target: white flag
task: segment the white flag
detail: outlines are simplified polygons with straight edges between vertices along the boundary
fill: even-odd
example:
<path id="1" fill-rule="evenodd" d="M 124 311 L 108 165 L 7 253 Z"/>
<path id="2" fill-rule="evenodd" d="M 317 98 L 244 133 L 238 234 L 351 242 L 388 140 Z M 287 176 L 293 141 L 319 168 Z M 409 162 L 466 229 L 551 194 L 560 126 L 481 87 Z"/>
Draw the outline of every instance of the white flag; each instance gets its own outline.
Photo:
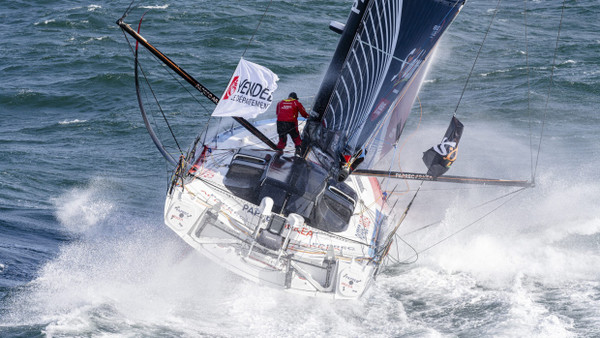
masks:
<path id="1" fill-rule="evenodd" d="M 251 62 L 247 61 L 242 58 L 239 63 L 228 85 L 217 106 L 211 116 L 233 116 L 247 118 L 253 118 L 267 110 L 271 104 L 273 99 L 272 93 L 278 88 L 276 83 L 279 79 L 277 75 L 267 68 Z"/>

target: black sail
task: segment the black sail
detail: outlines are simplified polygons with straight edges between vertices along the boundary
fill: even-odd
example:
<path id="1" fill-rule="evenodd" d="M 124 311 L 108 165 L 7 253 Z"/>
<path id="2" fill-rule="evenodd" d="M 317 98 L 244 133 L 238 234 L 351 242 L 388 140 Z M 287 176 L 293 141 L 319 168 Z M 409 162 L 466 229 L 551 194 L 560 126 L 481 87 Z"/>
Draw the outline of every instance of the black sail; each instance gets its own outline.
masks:
<path id="1" fill-rule="evenodd" d="M 356 25 L 352 42 L 340 69 L 331 66 L 339 62 L 340 46 L 337 50 L 324 82 L 332 83 L 331 77 L 337 75 L 334 87 L 322 85 L 314 109 L 320 115 L 318 119 L 309 123 L 305 136 L 311 146 L 319 148 L 333 159 L 339 158 L 342 153 L 353 154 L 366 149 L 365 163 L 360 167 L 372 167 L 374 163 L 380 162 L 394 146 L 401 134 L 417 94 L 425 77 L 432 53 L 438 41 L 463 6 L 465 0 L 356 0 L 349 19 L 360 17 L 360 24 Z M 348 24 L 339 45 L 348 43 L 344 36 L 350 34 Z M 321 113 L 324 98 L 328 98 L 325 110 Z"/>

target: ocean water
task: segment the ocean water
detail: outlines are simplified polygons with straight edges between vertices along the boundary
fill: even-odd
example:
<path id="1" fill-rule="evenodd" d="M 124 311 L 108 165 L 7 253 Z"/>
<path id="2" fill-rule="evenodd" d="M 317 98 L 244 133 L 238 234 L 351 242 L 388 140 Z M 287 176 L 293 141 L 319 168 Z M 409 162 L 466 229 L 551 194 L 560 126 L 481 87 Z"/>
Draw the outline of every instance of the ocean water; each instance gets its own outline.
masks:
<path id="1" fill-rule="evenodd" d="M 220 336 L 311 337 L 482 336 L 539 337 L 600 336 L 600 144 L 598 140 L 600 100 L 600 1 L 592 0 L 566 1 L 556 58 L 554 52 L 563 3 L 556 1 L 503 1 L 456 112 L 465 125 L 459 158 L 448 174 L 529 179 L 535 170 L 536 187 L 498 200 L 493 200 L 514 190 L 425 184 L 399 233 L 420 254 L 415 261 L 410 251 L 399 249 L 403 263 L 389 267 L 360 301 L 331 301 L 301 297 L 255 285 L 220 268 L 192 250 L 161 223 L 169 169 L 147 135 L 136 103 L 131 49 L 115 22 L 129 5 L 129 1 L 82 1 L 14 0 L 0 3 L 0 302 L 0 337 L 159 336 L 175 337 Z M 144 1 L 125 20 L 134 25 L 146 10 L 142 34 L 216 94 L 222 91 L 240 56 L 271 68 L 280 78 L 277 100 L 293 89 L 309 107 L 335 47 L 337 36 L 326 28 L 330 20 L 345 21 L 352 1 L 273 1 L 251 44 L 247 45 L 269 1 L 166 1 Z M 401 142 L 400 165 L 405 171 L 423 171 L 420 153 L 439 141 L 456 107 L 497 3 L 493 1 L 470 0 L 443 39 Z M 143 64 L 181 146 L 185 148 L 205 125 L 212 105 L 197 94 L 193 97 L 146 55 Z M 412 197 L 415 182 L 399 182 L 397 191 Z M 170 138 L 158 115 L 155 122 L 164 141 Z M 527 42 L 524 36 L 524 7 L 527 6 Z"/>

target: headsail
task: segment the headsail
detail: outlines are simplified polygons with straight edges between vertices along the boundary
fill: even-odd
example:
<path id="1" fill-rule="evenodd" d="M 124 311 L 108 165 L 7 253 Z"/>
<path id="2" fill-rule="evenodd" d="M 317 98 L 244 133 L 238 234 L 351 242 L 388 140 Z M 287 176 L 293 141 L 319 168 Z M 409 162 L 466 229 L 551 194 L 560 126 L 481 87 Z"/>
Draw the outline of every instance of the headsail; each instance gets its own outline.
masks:
<path id="1" fill-rule="evenodd" d="M 354 3 L 364 3 L 364 7 L 354 5 L 353 9 L 364 8 L 364 12 L 334 87 L 330 94 L 328 104 L 319 122 L 310 125 L 306 134 L 311 145 L 320 148 L 334 158 L 339 158 L 342 152 L 353 154 L 362 149 L 366 150 L 365 167 L 380 161 L 393 147 L 401 134 L 419 89 L 425 77 L 431 54 L 444 31 L 447 29 L 462 7 L 464 0 L 358 0 Z"/>

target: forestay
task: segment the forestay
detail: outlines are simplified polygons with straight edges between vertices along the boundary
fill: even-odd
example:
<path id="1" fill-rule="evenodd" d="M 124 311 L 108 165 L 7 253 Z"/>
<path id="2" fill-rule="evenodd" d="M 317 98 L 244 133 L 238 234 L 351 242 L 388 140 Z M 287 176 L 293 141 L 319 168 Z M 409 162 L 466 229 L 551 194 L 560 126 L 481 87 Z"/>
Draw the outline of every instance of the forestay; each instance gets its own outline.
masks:
<path id="1" fill-rule="evenodd" d="M 380 161 L 392 149 L 399 138 L 423 80 L 434 49 L 441 36 L 454 19 L 464 4 L 464 0 L 357 0 L 353 10 L 357 11 L 361 9 L 365 11 L 359 24 L 334 87 L 329 96 L 328 103 L 318 126 L 314 125 L 308 136 L 312 145 L 322 149 L 334 158 L 339 158 L 341 153 L 354 154 L 362 149 L 367 151 L 363 168 L 369 168 Z"/>

